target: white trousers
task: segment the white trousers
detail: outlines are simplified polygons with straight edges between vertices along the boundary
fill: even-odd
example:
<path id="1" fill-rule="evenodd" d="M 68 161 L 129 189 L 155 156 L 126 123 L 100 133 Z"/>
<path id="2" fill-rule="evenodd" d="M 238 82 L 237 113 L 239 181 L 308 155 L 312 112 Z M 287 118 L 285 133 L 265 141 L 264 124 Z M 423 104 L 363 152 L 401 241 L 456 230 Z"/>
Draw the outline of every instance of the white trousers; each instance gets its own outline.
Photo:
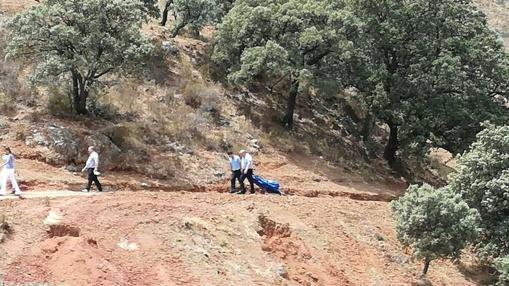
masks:
<path id="1" fill-rule="evenodd" d="M 0 195 L 4 195 L 6 194 L 7 184 L 7 180 L 10 180 L 12 188 L 15 190 L 15 193 L 21 193 L 21 191 L 17 183 L 15 176 L 15 171 L 16 170 L 12 169 L 3 168 L 3 169 L 0 176 L 1 184 Z"/>

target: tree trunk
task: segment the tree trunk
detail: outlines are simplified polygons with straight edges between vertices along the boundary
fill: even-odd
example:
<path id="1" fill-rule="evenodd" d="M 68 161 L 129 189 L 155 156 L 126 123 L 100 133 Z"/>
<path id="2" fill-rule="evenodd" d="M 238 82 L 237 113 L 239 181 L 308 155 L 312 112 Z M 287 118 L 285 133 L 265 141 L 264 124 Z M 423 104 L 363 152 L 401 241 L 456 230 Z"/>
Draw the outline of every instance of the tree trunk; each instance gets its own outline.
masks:
<path id="1" fill-rule="evenodd" d="M 86 103 L 88 96 L 88 89 L 86 83 L 84 83 L 82 78 L 80 74 L 76 71 L 72 71 L 72 81 L 73 105 L 74 109 L 77 113 L 82 115 L 88 113 L 86 107 Z"/>
<path id="2" fill-rule="evenodd" d="M 183 28 L 187 25 L 187 22 L 185 21 L 180 21 L 182 22 L 178 22 L 176 26 L 173 29 L 171 37 L 174 38 L 178 35 Z"/>
<path id="3" fill-rule="evenodd" d="M 384 157 L 387 161 L 390 167 L 394 168 L 396 165 L 396 153 L 398 149 L 399 145 L 398 136 L 398 126 L 389 121 L 387 123 L 390 129 L 389 139 L 385 148 L 384 153 Z"/>
<path id="4" fill-rule="evenodd" d="M 368 113 L 365 118 L 363 124 L 361 132 L 361 134 L 363 142 L 368 142 L 371 136 L 371 133 L 373 129 L 374 124 L 374 120 L 373 116 L 369 113 Z"/>
<path id="5" fill-rule="evenodd" d="M 430 260 L 427 258 L 426 257 L 423 271 L 423 276 L 425 276 L 427 274 L 431 260 Z"/>
<path id="6" fill-rule="evenodd" d="M 160 23 L 161 26 L 165 26 L 167 22 L 168 18 L 169 9 L 172 2 L 171 0 L 167 0 L 165 4 L 165 7 L 162 14 L 162 19 Z"/>
<path id="7" fill-rule="evenodd" d="M 88 94 L 88 90 L 80 90 L 80 93 L 76 103 L 76 112 L 81 115 L 84 115 L 88 113 L 86 106 Z"/>
<path id="8" fill-rule="evenodd" d="M 296 105 L 297 96 L 298 96 L 299 83 L 298 79 L 293 78 L 292 81 L 289 94 L 286 113 L 282 121 L 283 125 L 289 129 L 293 129 L 293 118 L 294 112 Z"/>

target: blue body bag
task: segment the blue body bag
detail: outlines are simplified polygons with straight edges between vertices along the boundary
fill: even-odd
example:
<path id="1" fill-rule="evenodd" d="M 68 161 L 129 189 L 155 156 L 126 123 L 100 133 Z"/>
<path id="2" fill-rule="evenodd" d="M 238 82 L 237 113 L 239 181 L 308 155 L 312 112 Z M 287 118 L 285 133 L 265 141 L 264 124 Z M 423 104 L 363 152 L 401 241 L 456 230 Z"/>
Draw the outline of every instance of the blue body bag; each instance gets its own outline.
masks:
<path id="1" fill-rule="evenodd" d="M 271 193 L 282 195 L 281 191 L 280 190 L 280 186 L 279 182 L 272 180 L 265 179 L 260 176 L 256 175 L 253 175 L 253 179 L 255 184 L 266 191 L 266 192 Z"/>

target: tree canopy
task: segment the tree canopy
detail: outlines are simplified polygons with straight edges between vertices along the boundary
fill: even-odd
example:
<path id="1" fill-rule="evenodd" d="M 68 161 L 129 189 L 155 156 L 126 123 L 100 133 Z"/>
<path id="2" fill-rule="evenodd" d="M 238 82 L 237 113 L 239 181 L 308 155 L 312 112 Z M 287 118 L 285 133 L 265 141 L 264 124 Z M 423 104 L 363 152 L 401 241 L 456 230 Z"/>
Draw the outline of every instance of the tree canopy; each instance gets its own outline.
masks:
<path id="1" fill-rule="evenodd" d="M 396 162 L 397 152 L 401 146 L 413 152 L 421 153 L 431 146 L 441 147 L 455 153 L 465 150 L 475 138 L 475 134 L 480 130 L 480 122 L 487 120 L 501 122 L 507 118 L 507 111 L 494 101 L 495 96 L 508 97 L 508 58 L 498 37 L 488 26 L 485 15 L 478 11 L 470 1 L 444 0 L 354 0 L 351 7 L 353 12 L 362 22 L 361 32 L 352 39 L 357 53 L 351 74 L 355 78 L 352 85 L 359 89 L 372 117 L 385 123 L 391 129 L 384 156 L 392 166 Z"/>
<path id="2" fill-rule="evenodd" d="M 450 186 L 452 190 L 460 194 L 471 208 L 477 209 L 481 218 L 480 226 L 481 232 L 480 239 L 477 244 L 482 254 L 489 256 L 500 257 L 509 254 L 509 126 L 498 126 L 487 124 L 485 129 L 478 134 L 477 139 L 472 145 L 470 150 L 460 157 L 457 171 L 450 176 Z"/>
<path id="3" fill-rule="evenodd" d="M 174 19 L 174 25 L 172 33 L 173 38 L 181 32 L 181 30 L 187 27 L 196 34 L 207 24 L 212 23 L 218 10 L 217 2 L 214 0 L 166 0 L 162 18 L 160 25 L 165 26 L 168 18 L 168 13 L 172 11 Z"/>
<path id="4" fill-rule="evenodd" d="M 142 11 L 146 13 L 149 16 L 155 18 L 159 17 L 160 13 L 159 7 L 158 4 L 158 0 L 141 0 L 143 5 L 142 7 Z"/>
<path id="5" fill-rule="evenodd" d="M 344 71 L 343 62 L 349 58 L 351 47 L 348 36 L 355 31 L 355 23 L 349 12 L 345 10 L 343 2 L 338 0 L 329 1 L 319 0 L 237 0 L 234 6 L 223 19 L 216 36 L 213 59 L 227 70 L 228 79 L 234 83 L 241 84 L 251 83 L 257 80 L 273 83 L 284 79 L 290 84 L 287 108 L 283 121 L 285 125 L 292 127 L 294 110 L 296 105 L 297 95 L 301 92 L 304 82 L 312 82 L 314 78 L 331 78 L 338 80 Z"/>
<path id="6" fill-rule="evenodd" d="M 403 197 L 392 203 L 392 207 L 396 221 L 396 227 L 399 240 L 406 246 L 412 247 L 416 256 L 425 260 L 423 273 L 426 274 L 431 261 L 440 258 L 458 258 L 462 250 L 477 234 L 477 228 L 478 214 L 476 210 L 470 208 L 462 199 L 460 195 L 453 192 L 447 188 L 436 189 L 428 185 L 418 186 L 413 185 L 409 188 Z"/>
<path id="7" fill-rule="evenodd" d="M 499 280 L 497 284 L 497 286 L 504 286 L 509 285 L 509 256 L 505 256 L 505 257 L 497 259 L 495 262 L 495 266 L 497 270 L 500 274 L 499 276 Z"/>
<path id="8" fill-rule="evenodd" d="M 46 0 L 43 4 L 35 6 L 16 15 L 8 25 L 9 31 L 7 53 L 9 57 L 18 57 L 35 62 L 35 69 L 32 76 L 34 82 L 46 82 L 58 77 L 71 80 L 73 105 L 77 113 L 82 114 L 87 113 L 86 105 L 90 89 L 102 76 L 114 72 L 124 74 L 134 73 L 140 70 L 141 59 L 151 52 L 152 46 L 146 37 L 140 33 L 140 29 L 147 16 L 144 4 L 137 0 Z"/>

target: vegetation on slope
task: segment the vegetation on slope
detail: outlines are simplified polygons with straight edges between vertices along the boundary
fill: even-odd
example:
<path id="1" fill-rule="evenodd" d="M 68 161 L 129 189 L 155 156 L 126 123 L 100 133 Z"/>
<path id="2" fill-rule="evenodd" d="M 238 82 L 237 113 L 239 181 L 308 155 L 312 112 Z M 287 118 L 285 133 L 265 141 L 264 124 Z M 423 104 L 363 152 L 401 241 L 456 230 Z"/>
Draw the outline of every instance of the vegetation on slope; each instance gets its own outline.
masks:
<path id="1" fill-rule="evenodd" d="M 240 91 L 247 95 L 243 104 L 251 108 L 261 107 L 256 101 L 269 102 L 267 94 L 278 98 L 286 96 L 286 109 L 281 121 L 285 127 L 294 128 L 303 122 L 296 113 L 298 102 L 307 97 L 298 112 L 313 114 L 311 135 L 341 133 L 333 139 L 345 136 L 336 129 L 323 131 L 320 124 L 328 120 L 312 101 L 319 102 L 332 109 L 345 97 L 350 111 L 340 114 L 355 122 L 356 131 L 348 134 L 368 146 L 378 137 L 386 137 L 384 151 L 374 149 L 375 156 L 381 154 L 392 168 L 401 171 L 400 160 L 412 157 L 423 158 L 431 147 L 441 147 L 455 154 L 470 150 L 461 157 L 459 170 L 450 177 L 450 186 L 440 189 L 411 187 L 406 195 L 394 207 L 401 239 L 428 263 L 434 258 L 457 258 L 462 249 L 470 243 L 489 262 L 494 261 L 501 274 L 500 283 L 506 280 L 508 245 L 507 149 L 508 128 L 481 124 L 487 120 L 499 125 L 507 123 L 508 113 L 504 104 L 509 94 L 509 59 L 497 34 L 490 29 L 486 17 L 469 1 L 442 0 L 438 1 L 374 0 L 331 1 L 321 0 L 241 0 L 224 2 L 193 0 L 165 1 L 161 24 L 165 25 L 171 11 L 174 21 L 171 36 L 175 37 L 187 30 L 196 37 L 208 24 L 217 26 L 208 45 L 210 53 L 200 58 L 200 66 L 209 71 L 197 76 L 192 72 L 184 75 L 186 82 L 182 84 L 185 107 L 163 97 L 160 101 L 185 114 L 197 109 L 208 115 L 207 123 L 228 124 L 206 100 L 215 97 L 208 87 L 215 86 L 203 79 L 203 75 L 213 75 L 219 81 L 231 83 L 230 94 Z M 24 61 L 33 81 L 63 92 L 52 104 L 57 107 L 67 95 L 75 113 L 86 114 L 95 110 L 88 96 L 111 92 L 111 86 L 99 84 L 99 79 L 137 74 L 145 70 L 142 64 L 157 60 L 164 71 L 167 61 L 186 59 L 171 47 L 173 42 L 150 41 L 143 29 L 154 30 L 147 19 L 159 15 L 153 1 L 121 0 L 88 0 L 80 1 L 48 0 L 15 16 L 10 20 L 7 53 L 9 60 Z M 167 144 L 175 120 L 156 104 L 151 106 L 150 122 L 132 129 L 124 125 L 105 130 L 108 138 L 124 149 L 136 149 L 144 141 L 150 141 L 155 149 Z M 190 125 L 201 126 L 192 119 L 178 132 L 190 141 L 201 140 L 208 143 L 206 132 L 194 133 Z M 7 110 L 16 93 L 2 82 L 0 86 L 0 108 Z M 225 150 L 233 147 L 228 140 L 221 140 L 217 149 Z M 169 85 L 170 77 L 166 75 L 158 85 Z M 128 116 L 112 112 L 111 120 Z M 148 158 L 149 150 L 143 150 L 142 160 Z M 283 136 L 293 136 L 295 131 L 286 131 Z M 2 74 L 2 78 L 13 79 L 12 74 Z M 152 79 L 158 70 L 150 70 Z M 332 139 L 331 150 L 336 147 Z"/>

